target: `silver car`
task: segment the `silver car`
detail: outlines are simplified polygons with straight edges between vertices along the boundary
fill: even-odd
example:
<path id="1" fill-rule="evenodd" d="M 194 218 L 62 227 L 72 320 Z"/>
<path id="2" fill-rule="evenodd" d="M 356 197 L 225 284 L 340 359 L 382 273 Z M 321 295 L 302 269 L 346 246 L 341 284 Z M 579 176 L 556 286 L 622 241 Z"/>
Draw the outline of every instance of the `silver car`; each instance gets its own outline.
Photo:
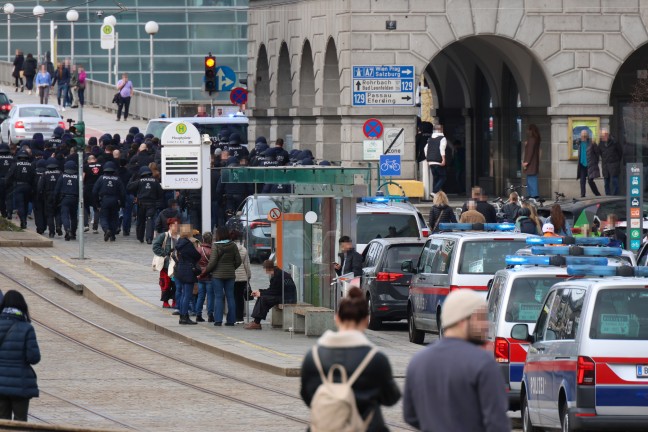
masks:
<path id="1" fill-rule="evenodd" d="M 53 135 L 55 128 L 59 126 L 65 129 L 66 125 L 55 106 L 50 105 L 30 104 L 20 104 L 14 106 L 9 113 L 8 117 L 0 126 L 0 142 L 7 143 L 18 143 L 23 140 L 32 138 L 35 133 L 42 133 L 45 140 L 50 139 Z"/>

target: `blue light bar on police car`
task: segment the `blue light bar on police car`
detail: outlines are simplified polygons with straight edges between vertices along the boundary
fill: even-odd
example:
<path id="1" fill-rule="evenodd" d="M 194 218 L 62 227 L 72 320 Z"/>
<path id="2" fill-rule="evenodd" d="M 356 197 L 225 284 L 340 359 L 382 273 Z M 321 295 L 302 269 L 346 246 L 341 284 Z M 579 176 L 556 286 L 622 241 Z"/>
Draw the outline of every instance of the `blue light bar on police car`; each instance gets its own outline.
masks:
<path id="1" fill-rule="evenodd" d="M 474 224 L 470 223 L 439 223 L 439 230 L 444 231 L 508 231 L 512 231 L 515 229 L 515 225 L 510 223 L 486 223 L 482 224 L 478 223 Z"/>
<path id="2" fill-rule="evenodd" d="M 574 255 L 597 256 L 601 257 L 610 256 L 622 256 L 622 249 L 614 247 L 592 247 L 570 246 L 533 246 L 531 249 L 532 254 L 537 255 Z"/>
<path id="3" fill-rule="evenodd" d="M 566 267 L 568 275 L 577 276 L 621 276 L 630 277 L 634 276 L 639 277 L 648 277 L 648 268 L 644 267 L 618 266 L 620 267 L 601 266 L 591 265 L 571 265 Z"/>
<path id="4" fill-rule="evenodd" d="M 559 256 L 507 256 L 505 260 L 507 265 L 538 265 L 551 266 L 574 265 L 608 266 L 608 262 L 607 258 L 601 257 Z"/>
<path id="5" fill-rule="evenodd" d="M 535 237 L 526 237 L 526 244 L 531 245 L 563 244 L 571 244 L 593 246 L 606 246 L 610 243 L 610 239 L 606 237 Z"/>
<path id="6" fill-rule="evenodd" d="M 406 202 L 409 200 L 408 197 L 403 196 L 391 195 L 382 196 L 364 197 L 361 198 L 361 202 L 366 203 L 379 203 L 398 202 Z"/>

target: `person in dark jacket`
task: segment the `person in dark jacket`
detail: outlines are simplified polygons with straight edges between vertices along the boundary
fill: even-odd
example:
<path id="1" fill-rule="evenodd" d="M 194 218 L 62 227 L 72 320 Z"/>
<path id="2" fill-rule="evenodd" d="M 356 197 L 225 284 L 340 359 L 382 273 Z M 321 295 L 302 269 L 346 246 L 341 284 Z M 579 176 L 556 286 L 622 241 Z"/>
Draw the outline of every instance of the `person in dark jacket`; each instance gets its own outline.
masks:
<path id="1" fill-rule="evenodd" d="M 158 201 L 163 194 L 163 191 L 159 183 L 153 178 L 151 169 L 146 166 L 141 166 L 138 175 L 134 176 L 128 184 L 127 191 L 136 196 L 138 203 L 136 235 L 141 244 L 146 239 L 148 245 L 152 243 L 154 227 L 154 218 L 156 210 L 156 205 Z"/>
<path id="2" fill-rule="evenodd" d="M 36 59 L 34 59 L 32 54 L 28 53 L 23 66 L 24 73 L 25 79 L 25 85 L 27 88 L 29 96 L 32 94 L 33 86 L 34 82 L 34 78 L 37 72 L 38 67 Z"/>
<path id="3" fill-rule="evenodd" d="M 214 321 L 214 297 L 213 282 L 210 274 L 205 274 L 204 276 L 200 275 L 198 278 L 198 292 L 195 305 L 196 319 L 197 322 L 204 322 L 204 318 L 202 317 L 202 313 L 205 297 L 207 298 L 207 306 L 208 322 L 213 323 Z M 202 234 L 202 243 L 196 247 L 201 256 L 198 264 L 202 271 L 207 267 L 211 254 L 212 240 L 213 238 L 211 232 L 206 232 Z"/>
<path id="4" fill-rule="evenodd" d="M 497 223 L 497 213 L 493 205 L 487 202 L 487 198 L 482 188 L 478 186 L 473 187 L 471 192 L 472 198 L 476 203 L 476 210 L 484 216 L 486 223 Z M 467 206 L 468 200 L 462 205 L 462 213 L 468 210 Z"/>
<path id="5" fill-rule="evenodd" d="M 15 91 L 18 92 L 20 88 L 20 92 L 24 91 L 24 84 L 23 80 L 24 70 L 23 71 L 24 63 L 24 56 L 21 50 L 17 49 L 16 54 L 13 61 L 13 68 L 12 75 L 15 80 Z"/>
<path id="6" fill-rule="evenodd" d="M 35 332 L 30 319 L 28 307 L 24 298 L 18 291 L 10 290 L 4 296 L 0 304 L 0 419 L 27 421 L 28 410 L 30 399 L 39 396 L 36 374 L 31 366 L 39 363 L 41 356 Z"/>
<path id="7" fill-rule="evenodd" d="M 508 402 L 502 375 L 491 353 L 481 347 L 486 341 L 488 327 L 487 306 L 481 296 L 472 290 L 463 289 L 451 292 L 444 302 L 441 317 L 444 337 L 416 354 L 409 363 L 406 374 L 403 404 L 404 420 L 413 427 L 425 431 L 464 431 L 507 432 L 511 430 L 510 420 L 507 416 Z"/>
<path id="8" fill-rule="evenodd" d="M 509 202 L 502 207 L 503 219 L 504 222 L 515 222 L 517 218 L 520 208 L 519 200 L 519 196 L 517 192 L 511 192 L 509 196 Z"/>
<path id="9" fill-rule="evenodd" d="M 440 223 L 456 223 L 457 221 L 454 211 L 450 208 L 447 196 L 443 191 L 438 191 L 435 195 L 433 201 L 433 205 L 431 209 L 428 224 L 433 233 L 439 231 L 438 227 Z"/>
<path id="10" fill-rule="evenodd" d="M 582 130 L 579 141 L 573 144 L 578 148 L 578 158 L 577 177 L 580 181 L 581 198 L 586 197 L 586 185 L 586 180 L 595 196 L 601 196 L 594 179 L 600 177 L 599 163 L 600 155 L 600 150 L 598 146 L 590 140 L 588 130 Z"/>
<path id="11" fill-rule="evenodd" d="M 527 188 L 528 196 L 536 198 L 539 196 L 538 179 L 541 137 L 538 128 L 535 124 L 530 124 L 527 129 L 524 153 L 524 157 L 522 165 L 523 170 L 526 174 L 527 180 Z"/>
<path id="12" fill-rule="evenodd" d="M 236 244 L 230 240 L 229 230 L 226 227 L 222 226 L 217 228 L 214 242 L 212 248 L 212 252 L 207 266 L 201 273 L 201 277 L 211 273 L 214 289 L 214 326 L 221 326 L 224 312 L 224 294 L 227 299 L 228 310 L 227 315 L 226 326 L 234 326 L 236 319 L 236 312 L 234 292 L 235 276 L 235 270 L 241 265 L 242 261 Z"/>
<path id="13" fill-rule="evenodd" d="M 621 171 L 621 162 L 623 159 L 623 149 L 620 143 L 609 136 L 609 131 L 606 129 L 602 129 L 599 146 L 602 165 L 602 171 L 604 179 L 604 187 L 606 195 L 619 195 L 619 178 Z"/>
<path id="14" fill-rule="evenodd" d="M 178 239 L 179 219 L 171 218 L 167 220 L 168 231 L 159 234 L 154 241 L 152 245 L 153 253 L 157 256 L 165 258 L 163 266 L 159 274 L 159 283 L 161 290 L 161 300 L 163 303 L 163 308 L 168 308 L 175 307 L 175 300 L 171 306 L 168 301 L 175 299 L 175 284 L 168 275 L 168 268 L 171 253 L 174 249 Z"/>
<path id="15" fill-rule="evenodd" d="M 95 220 L 99 218 L 104 234 L 104 241 L 115 241 L 115 236 L 119 226 L 119 209 L 124 206 L 125 198 L 125 188 L 121 180 L 116 174 L 116 164 L 113 162 L 107 162 L 103 168 L 104 173 L 96 182 L 93 187 L 92 194 L 96 202 L 100 206 L 100 211 L 95 216 Z"/>
<path id="16" fill-rule="evenodd" d="M 251 316 L 254 320 L 246 325 L 244 329 L 251 330 L 262 330 L 261 321 L 266 319 L 268 312 L 276 305 L 284 303 L 291 304 L 296 302 L 296 286 L 290 274 L 275 266 L 273 261 L 266 259 L 263 263 L 263 268 L 265 272 L 270 278 L 269 288 L 262 290 L 253 291 L 252 296 L 257 299 L 254 306 Z"/>
<path id="17" fill-rule="evenodd" d="M 58 162 L 55 158 L 51 157 L 46 160 L 46 169 L 37 186 L 38 193 L 43 197 L 46 223 L 49 230 L 49 237 L 54 238 L 56 234 L 62 236 L 62 226 L 60 213 L 58 206 L 55 190 L 58 179 L 61 175 Z"/>
<path id="18" fill-rule="evenodd" d="M 322 369 L 320 372 L 314 359 L 312 350 L 306 354 L 301 367 L 301 385 L 300 394 L 305 403 L 310 407 L 317 390 L 323 382 L 322 376 L 326 376 L 333 365 L 341 365 L 350 377 L 369 353 L 373 351 L 373 346 L 364 333 L 368 325 L 368 303 L 361 290 L 353 286 L 340 302 L 336 318 L 337 332 L 328 330 L 318 339 L 316 348 Z M 401 397 L 401 393 L 393 377 L 390 363 L 386 355 L 377 350 L 352 387 L 359 414 L 366 420 L 372 415 L 367 430 L 371 432 L 388 431 L 380 406 L 394 406 Z"/>
<path id="19" fill-rule="evenodd" d="M 155 230 L 159 233 L 167 232 L 168 228 L 166 221 L 170 218 L 175 218 L 182 222 L 183 218 L 179 208 L 177 200 L 173 199 L 168 199 L 168 207 L 161 211 L 156 219 Z"/>
<path id="20" fill-rule="evenodd" d="M 78 223 L 78 210 L 77 212 L 79 198 L 77 165 L 72 159 L 65 162 L 63 174 L 58 179 L 55 188 L 55 196 L 61 208 L 60 212 L 61 216 L 62 224 L 65 229 L 65 241 L 76 240 L 76 235 Z"/>
<path id="21" fill-rule="evenodd" d="M 177 262 L 174 273 L 174 278 L 176 282 L 176 298 L 179 304 L 179 309 L 180 315 L 179 324 L 195 325 L 196 323 L 189 318 L 189 306 L 193 293 L 193 287 L 197 280 L 197 274 L 194 273 L 194 268 L 198 268 L 197 265 L 200 260 L 201 254 L 197 250 L 191 238 L 193 231 L 190 224 L 184 224 L 180 226 L 180 237 L 176 245 L 172 259 L 177 259 Z"/>
<path id="22" fill-rule="evenodd" d="M 362 256 L 353 248 L 353 244 L 351 238 L 345 235 L 339 239 L 339 245 L 340 251 L 339 256 L 341 264 L 339 263 L 335 263 L 335 270 L 338 276 L 344 275 L 353 272 L 355 278 L 362 275 Z"/>
<path id="23" fill-rule="evenodd" d="M 531 213 L 528 208 L 522 207 L 518 213 L 518 217 L 515 222 L 515 230 L 518 232 L 530 234 L 539 235 L 540 233 L 536 224 L 531 218 Z"/>

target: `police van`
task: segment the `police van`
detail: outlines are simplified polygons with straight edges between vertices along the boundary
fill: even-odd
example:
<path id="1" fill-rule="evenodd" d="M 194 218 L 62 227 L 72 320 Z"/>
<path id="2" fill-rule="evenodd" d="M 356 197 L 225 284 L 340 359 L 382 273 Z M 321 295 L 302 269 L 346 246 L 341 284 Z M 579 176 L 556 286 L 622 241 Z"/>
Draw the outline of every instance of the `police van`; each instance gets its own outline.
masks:
<path id="1" fill-rule="evenodd" d="M 560 282 L 549 289 L 534 328 L 525 323 L 513 325 L 510 336 L 514 339 L 530 342 L 521 383 L 522 418 L 524 431 L 533 431 L 543 428 L 557 428 L 564 431 L 595 430 L 617 431 L 648 430 L 648 279 L 629 277 L 598 277 Z M 648 275 L 647 268 L 576 265 L 567 267 L 568 275 L 581 276 L 596 274 L 601 276 L 626 275 Z"/>
<path id="2" fill-rule="evenodd" d="M 193 117 L 161 118 L 151 119 L 147 125 L 146 134 L 151 134 L 155 137 L 160 138 L 166 126 L 174 122 L 181 121 L 193 124 L 198 127 L 201 133 L 209 134 L 213 144 L 216 145 L 219 141 L 219 134 L 223 129 L 227 129 L 230 133 L 237 133 L 241 138 L 241 144 L 248 145 L 248 127 L 249 121 L 247 117 L 242 115 L 230 115 L 232 116 L 212 117 Z"/>
<path id="3" fill-rule="evenodd" d="M 510 268 L 498 271 L 489 284 L 488 299 L 489 329 L 487 346 L 493 350 L 495 359 L 499 366 L 507 386 L 510 410 L 519 410 L 522 375 L 529 343 L 510 338 L 512 327 L 519 323 L 526 323 L 532 333 L 546 294 L 553 285 L 573 276 L 567 275 L 566 264 L 579 264 L 621 266 L 627 265 L 627 262 L 618 256 L 619 248 L 613 250 L 598 248 L 594 250 L 600 252 L 601 257 L 589 256 L 562 256 L 553 254 L 553 248 L 542 249 L 538 248 L 535 255 L 527 256 L 506 256 L 506 263 Z M 537 245 L 548 239 L 529 237 L 526 241 Z M 600 238 L 599 244 L 607 244 L 608 239 Z M 582 248 L 580 254 L 589 249 Z"/>
<path id="4" fill-rule="evenodd" d="M 416 263 L 411 260 L 403 262 L 402 270 L 413 274 L 410 286 L 407 310 L 408 317 L 409 339 L 412 343 L 422 344 L 426 333 L 434 332 L 441 333 L 440 319 L 442 305 L 449 292 L 456 289 L 472 289 L 481 293 L 486 298 L 488 282 L 498 270 L 505 268 L 505 258 L 524 246 L 528 234 L 512 233 L 514 224 L 447 224 L 443 223 L 439 225 L 441 232 L 431 235 L 425 244 Z"/>

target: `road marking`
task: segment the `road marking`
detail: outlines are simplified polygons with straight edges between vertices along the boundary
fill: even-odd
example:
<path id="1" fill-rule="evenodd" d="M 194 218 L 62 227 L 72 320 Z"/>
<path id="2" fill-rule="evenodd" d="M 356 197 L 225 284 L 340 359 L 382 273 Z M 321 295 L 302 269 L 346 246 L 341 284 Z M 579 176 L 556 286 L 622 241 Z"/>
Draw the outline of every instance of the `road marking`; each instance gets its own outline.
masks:
<path id="1" fill-rule="evenodd" d="M 66 260 L 58 256 L 54 255 L 53 258 L 65 265 L 72 268 L 76 268 L 77 266 L 70 263 Z"/>
<path id="2" fill-rule="evenodd" d="M 159 307 L 145 301 L 133 294 L 121 285 L 106 277 L 100 274 L 88 267 L 85 267 L 85 270 L 96 277 L 114 286 L 121 292 L 126 295 L 130 298 L 150 308 L 157 310 L 159 309 Z"/>

